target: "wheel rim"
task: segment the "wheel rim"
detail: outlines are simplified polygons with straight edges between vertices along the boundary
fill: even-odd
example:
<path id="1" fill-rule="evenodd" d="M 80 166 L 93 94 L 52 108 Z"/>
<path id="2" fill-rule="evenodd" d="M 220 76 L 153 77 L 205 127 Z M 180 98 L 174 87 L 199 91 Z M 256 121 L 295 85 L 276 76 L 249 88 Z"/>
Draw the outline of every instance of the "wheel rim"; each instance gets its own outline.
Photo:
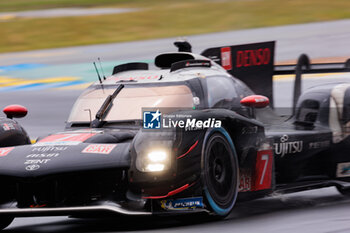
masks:
<path id="1" fill-rule="evenodd" d="M 233 174 L 231 167 L 230 169 L 231 163 L 228 157 L 229 152 L 225 145 L 218 139 L 215 139 L 209 147 L 209 174 L 210 184 L 213 185 L 214 189 L 219 196 L 227 196 L 230 190 L 230 186 L 232 182 Z"/>

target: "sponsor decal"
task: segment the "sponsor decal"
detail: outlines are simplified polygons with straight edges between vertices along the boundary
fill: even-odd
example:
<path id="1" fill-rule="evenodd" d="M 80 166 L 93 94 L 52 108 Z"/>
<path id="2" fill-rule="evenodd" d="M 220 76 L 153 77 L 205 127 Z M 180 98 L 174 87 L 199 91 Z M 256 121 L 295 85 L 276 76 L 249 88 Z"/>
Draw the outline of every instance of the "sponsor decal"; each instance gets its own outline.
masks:
<path id="1" fill-rule="evenodd" d="M 326 148 L 330 146 L 330 142 L 328 139 L 327 141 L 311 142 L 309 144 L 309 149 L 317 149 Z"/>
<path id="2" fill-rule="evenodd" d="M 193 104 L 197 106 L 198 105 L 200 104 L 200 98 L 198 97 L 193 97 Z"/>
<path id="3" fill-rule="evenodd" d="M 254 134 L 258 132 L 258 126 L 252 126 L 248 127 L 243 127 L 242 130 L 242 135 L 250 134 Z"/>
<path id="4" fill-rule="evenodd" d="M 283 135 L 280 139 L 280 143 L 274 143 L 274 147 L 275 153 L 276 155 L 280 155 L 282 157 L 287 154 L 293 154 L 297 153 L 302 152 L 303 148 L 303 141 L 287 141 L 289 140 L 289 136 L 287 135 Z"/>
<path id="5" fill-rule="evenodd" d="M 267 65 L 270 63 L 271 57 L 271 50 L 268 48 L 259 48 L 261 49 L 251 50 L 245 50 L 237 51 L 236 64 L 236 68 L 242 67 L 259 66 L 263 65 Z"/>
<path id="6" fill-rule="evenodd" d="M 240 172 L 240 177 L 239 190 L 237 191 L 241 192 L 244 192 L 251 191 L 251 176 L 250 172 L 242 170 Z"/>
<path id="7" fill-rule="evenodd" d="M 204 208 L 203 199 L 202 197 L 192 197 L 194 198 L 189 198 L 170 200 L 162 200 L 161 202 L 161 206 L 163 209 L 170 210 L 183 210 L 199 208 Z"/>
<path id="8" fill-rule="evenodd" d="M 34 152 L 52 152 L 50 153 L 34 153 L 26 155 L 26 161 L 24 162 L 25 168 L 26 170 L 31 171 L 37 170 L 43 165 L 48 163 L 53 159 L 61 155 L 60 154 L 54 151 L 61 151 L 67 149 L 67 147 L 36 147 L 31 150 Z"/>
<path id="9" fill-rule="evenodd" d="M 81 152 L 84 153 L 89 153 L 106 154 L 110 154 L 110 153 L 116 146 L 117 145 L 107 144 L 90 144 Z"/>
<path id="10" fill-rule="evenodd" d="M 34 171 L 40 169 L 40 165 L 34 164 L 30 165 L 29 165 L 24 168 L 28 171 Z"/>
<path id="11" fill-rule="evenodd" d="M 8 123 L 7 125 L 6 123 L 2 125 L 3 129 L 6 131 L 10 130 L 10 126 L 9 128 Z"/>
<path id="12" fill-rule="evenodd" d="M 221 63 L 222 67 L 226 70 L 230 70 L 232 69 L 232 65 L 231 48 L 229 47 L 225 47 L 221 48 Z"/>
<path id="13" fill-rule="evenodd" d="M 37 147 L 39 146 L 35 147 L 32 150 L 32 152 L 46 152 L 61 151 L 65 151 L 68 147 L 51 146 L 49 146 Z"/>
<path id="14" fill-rule="evenodd" d="M 338 163 L 337 166 L 336 177 L 350 177 L 350 162 L 346 163 Z"/>
<path id="15" fill-rule="evenodd" d="M 255 102 L 257 103 L 261 103 L 266 101 L 266 98 L 255 98 Z"/>
<path id="16" fill-rule="evenodd" d="M 120 76 L 108 78 L 108 80 L 122 81 L 137 80 L 158 80 L 159 78 L 159 76 L 157 75 L 148 75 L 143 76 Z"/>
<path id="17" fill-rule="evenodd" d="M 25 157 L 27 158 L 51 158 L 58 157 L 59 155 L 59 153 L 43 153 L 39 154 L 30 154 Z"/>
<path id="18" fill-rule="evenodd" d="M 13 147 L 3 147 L 5 148 L 0 148 L 0 157 L 5 156 L 9 153 L 15 148 Z"/>
<path id="19" fill-rule="evenodd" d="M 83 142 L 89 138 L 97 134 L 93 133 L 82 133 L 78 134 L 74 133 L 66 133 L 64 134 L 59 134 L 51 135 L 41 140 L 35 144 L 32 145 L 35 146 L 48 146 L 70 145 L 77 145 Z"/>
<path id="20" fill-rule="evenodd" d="M 159 109 L 156 111 L 143 111 L 143 129 L 166 129 L 179 128 L 183 128 L 187 131 L 188 130 L 196 130 L 208 128 L 220 128 L 222 124 L 221 120 L 217 120 L 214 118 L 209 118 L 205 120 L 201 120 L 194 118 L 190 115 L 178 114 L 164 114 L 163 116 Z"/>
<path id="21" fill-rule="evenodd" d="M 5 123 L 3 124 L 2 125 L 2 126 L 5 131 L 14 130 L 17 128 L 11 123 Z"/>
<path id="22" fill-rule="evenodd" d="M 200 62 L 194 61 L 195 62 L 191 61 L 192 62 L 188 61 L 190 62 L 186 62 L 185 66 L 188 67 L 200 67 L 204 66 L 206 67 L 210 67 L 211 65 L 210 61 L 204 61 Z"/>
<path id="23" fill-rule="evenodd" d="M 272 185 L 272 178 L 273 156 L 273 152 L 270 148 L 265 150 L 261 150 L 257 152 L 255 170 L 252 171 L 248 169 L 240 169 L 240 175 L 239 192 L 256 191 L 261 190 L 270 189 Z"/>
<path id="24" fill-rule="evenodd" d="M 49 162 L 50 161 L 52 160 L 50 159 L 33 159 L 29 160 L 26 160 L 24 164 L 26 165 L 29 164 L 45 164 Z"/>

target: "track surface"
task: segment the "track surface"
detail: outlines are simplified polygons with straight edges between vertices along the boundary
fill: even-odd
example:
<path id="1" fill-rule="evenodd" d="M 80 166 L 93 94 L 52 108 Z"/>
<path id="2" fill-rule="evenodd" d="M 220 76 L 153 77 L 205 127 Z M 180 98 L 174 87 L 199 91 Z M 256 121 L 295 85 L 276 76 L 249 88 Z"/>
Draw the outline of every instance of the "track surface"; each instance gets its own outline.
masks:
<path id="1" fill-rule="evenodd" d="M 298 232 L 308 232 L 337 233 L 350 232 L 350 199 L 345 199 L 333 188 L 324 189 L 274 197 L 238 204 L 234 212 L 224 221 L 185 224 L 170 218 L 153 219 L 147 218 L 127 218 L 108 220 L 92 220 L 68 219 L 64 217 L 36 218 L 19 218 L 8 228 L 7 232 L 143 232 L 255 232 L 263 233 Z M 227 44 L 258 41 L 278 38 L 278 60 L 294 59 L 300 52 L 307 52 L 317 57 L 350 55 L 350 41 L 348 40 L 350 32 L 350 21 L 335 22 L 309 25 L 272 28 L 223 33 L 203 36 L 191 37 L 191 41 L 196 45 L 196 49 Z M 18 103 L 27 106 L 30 112 L 27 117 L 19 121 L 27 130 L 33 138 L 49 132 L 62 130 L 74 100 L 82 90 L 46 91 L 0 93 L 1 107 L 11 103 Z M 65 49 L 58 51 L 78 51 L 64 61 L 61 55 L 57 55 L 57 50 L 0 55 L 1 62 L 11 65 L 29 61 L 33 62 L 57 64 L 71 61 L 78 62 L 85 62 L 88 56 L 81 56 L 81 51 L 87 52 L 90 56 L 113 57 L 112 47 L 119 48 L 114 59 L 120 59 L 121 54 L 125 55 L 123 59 L 148 59 L 157 53 L 166 50 L 174 50 L 171 45 L 172 39 L 161 40 Z M 291 81 L 282 80 L 275 83 L 276 107 L 285 107 L 289 106 L 292 90 Z M 304 87 L 331 81 L 326 78 L 304 80 Z M 332 38 L 339 42 L 333 47 L 329 46 Z M 34 57 L 39 53 L 50 54 L 45 57 Z M 339 77 L 338 81 L 346 81 L 346 77 Z M 328 25 L 328 31 L 324 30 L 324 24 Z"/>
<path id="2" fill-rule="evenodd" d="M 87 232 L 181 232 L 202 233 L 206 232 L 237 233 L 260 232 L 258 233 L 304 232 L 345 233 L 350 231 L 350 199 L 346 199 L 338 194 L 336 190 L 332 188 L 328 188 L 315 191 L 311 191 L 252 201 L 238 204 L 235 209 L 228 218 L 222 221 L 206 222 L 196 221 L 185 223 L 177 221 L 172 218 L 120 218 L 99 220 L 93 219 L 86 220 L 82 219 L 70 219 L 62 217 L 34 218 L 24 219 L 16 219 L 7 232 Z"/>

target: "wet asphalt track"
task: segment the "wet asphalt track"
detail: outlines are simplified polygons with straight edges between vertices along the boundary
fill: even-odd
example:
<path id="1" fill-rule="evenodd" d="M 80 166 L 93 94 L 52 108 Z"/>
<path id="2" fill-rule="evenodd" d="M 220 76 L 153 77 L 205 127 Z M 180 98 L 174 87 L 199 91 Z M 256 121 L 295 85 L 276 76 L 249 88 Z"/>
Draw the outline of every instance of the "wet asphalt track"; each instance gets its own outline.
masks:
<path id="1" fill-rule="evenodd" d="M 261 233 L 310 232 L 337 233 L 350 232 L 350 200 L 343 197 L 332 187 L 323 189 L 273 197 L 238 204 L 235 209 L 225 221 L 181 223 L 172 218 L 130 218 L 95 220 L 69 219 L 65 217 L 33 218 L 18 218 L 5 232 L 151 232 L 257 232 Z M 7 104 L 14 103 L 22 104 L 28 107 L 29 113 L 27 117 L 19 120 L 33 138 L 49 132 L 62 130 L 74 100 L 79 95 L 80 91 L 47 91 L 0 93 L 1 108 Z M 307 24 L 304 29 L 310 32 L 302 37 L 299 33 L 289 39 L 296 43 L 292 45 L 297 51 L 280 46 L 288 41 L 281 39 L 279 46 L 283 52 L 277 56 L 287 59 L 293 59 L 294 55 L 302 51 L 303 46 L 320 57 L 333 56 L 339 56 L 350 55 L 350 42 L 348 38 L 350 27 L 344 28 L 350 21 L 342 21 L 332 26 L 330 30 L 340 29 L 333 35 L 324 35 L 324 43 L 321 37 L 325 32 L 321 30 L 324 24 L 316 24 L 313 32 Z M 280 81 L 275 84 L 276 106 L 285 107 L 289 106 L 292 90 L 291 81 Z M 155 42 L 149 41 L 142 46 L 128 54 L 124 52 L 127 58 L 149 58 L 149 45 Z M 318 41 L 325 46 L 329 38 L 340 41 L 334 47 L 335 53 L 332 47 L 322 47 L 330 52 L 328 53 L 316 51 L 318 44 L 313 44 L 311 50 L 307 45 Z M 241 43 L 243 38 L 249 34 L 261 35 L 255 41 L 271 38 L 274 34 L 266 36 L 262 29 L 241 31 L 242 38 L 236 40 Z M 29 53 L 18 53 L 5 56 L 9 58 L 4 60 L 4 56 L 0 54 L 0 60 L 12 65 L 16 58 L 24 60 L 33 55 Z M 106 51 L 104 46 L 92 46 L 87 49 L 92 49 L 100 56 L 111 56 L 111 51 Z M 325 78 L 304 80 L 305 87 L 325 82 L 333 81 Z M 59 63 L 63 60 L 54 54 L 57 49 L 48 53 L 53 53 L 51 63 Z M 285 36 L 283 32 L 291 31 L 281 27 L 279 32 L 274 35 L 279 38 Z M 71 56 L 78 62 L 82 62 L 86 57 L 82 58 Z M 294 29 L 302 30 L 303 26 L 290 26 Z M 277 30 L 276 28 L 266 29 L 267 32 Z M 208 36 L 203 36 L 203 41 L 208 40 Z M 222 40 L 215 45 L 221 45 Z M 240 35 L 237 31 L 232 34 Z M 348 44 L 346 48 L 339 48 Z M 340 77 L 341 81 L 347 81 Z M 37 57 L 38 61 L 43 58 Z M 342 34 L 340 28 L 344 29 Z M 81 48 L 71 48 L 75 50 Z M 301 45 L 304 40 L 305 44 Z M 198 36 L 198 40 L 202 37 Z"/>
<path id="2" fill-rule="evenodd" d="M 305 232 L 310 233 L 345 233 L 350 232 L 350 200 L 343 197 L 333 188 L 326 188 L 315 191 L 309 191 L 286 195 L 273 197 L 237 204 L 234 210 L 226 220 L 208 222 L 195 220 L 184 223 L 170 217 L 165 218 L 135 217 L 129 217 L 106 219 L 70 219 L 66 217 L 24 218 L 16 219 L 10 227 L 5 232 L 26 232 L 31 233 L 36 232 L 40 233 L 63 232 L 166 232 L 180 232 L 203 233 L 207 232 L 228 233 L 248 233 L 252 232 L 267 233 Z"/>

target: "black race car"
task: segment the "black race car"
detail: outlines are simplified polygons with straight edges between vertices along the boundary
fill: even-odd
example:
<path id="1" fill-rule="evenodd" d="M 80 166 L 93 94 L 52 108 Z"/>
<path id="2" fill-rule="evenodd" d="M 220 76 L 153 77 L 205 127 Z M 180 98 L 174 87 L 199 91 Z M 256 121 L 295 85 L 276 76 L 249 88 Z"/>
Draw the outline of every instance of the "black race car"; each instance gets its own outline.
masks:
<path id="1" fill-rule="evenodd" d="M 350 84 L 330 84 L 309 89 L 299 97 L 301 74 L 307 72 L 349 72 L 349 64 L 310 65 L 306 56 L 302 57 L 296 66 L 274 66 L 274 42 L 212 48 L 199 55 L 191 53 L 191 45 L 186 42 L 176 42 L 179 52 L 161 54 L 155 58 L 155 65 L 161 69 L 149 71 L 147 63 L 130 63 L 116 66 L 111 76 L 92 85 L 78 98 L 70 114 L 65 131 L 39 138 L 36 144 L 14 147 L 0 158 L 0 181 L 5 192 L 0 192 L 0 216 L 1 228 L 6 227 L 15 217 L 56 215 L 85 216 L 99 213 L 129 215 L 153 215 L 201 213 L 223 217 L 227 216 L 234 207 L 236 200 L 244 200 L 266 196 L 274 192 L 290 192 L 335 185 L 342 193 L 348 194 L 350 186 L 349 128 L 350 116 Z M 295 73 L 297 77 L 295 92 L 295 106 L 292 117 L 278 116 L 272 107 L 272 75 Z"/>

